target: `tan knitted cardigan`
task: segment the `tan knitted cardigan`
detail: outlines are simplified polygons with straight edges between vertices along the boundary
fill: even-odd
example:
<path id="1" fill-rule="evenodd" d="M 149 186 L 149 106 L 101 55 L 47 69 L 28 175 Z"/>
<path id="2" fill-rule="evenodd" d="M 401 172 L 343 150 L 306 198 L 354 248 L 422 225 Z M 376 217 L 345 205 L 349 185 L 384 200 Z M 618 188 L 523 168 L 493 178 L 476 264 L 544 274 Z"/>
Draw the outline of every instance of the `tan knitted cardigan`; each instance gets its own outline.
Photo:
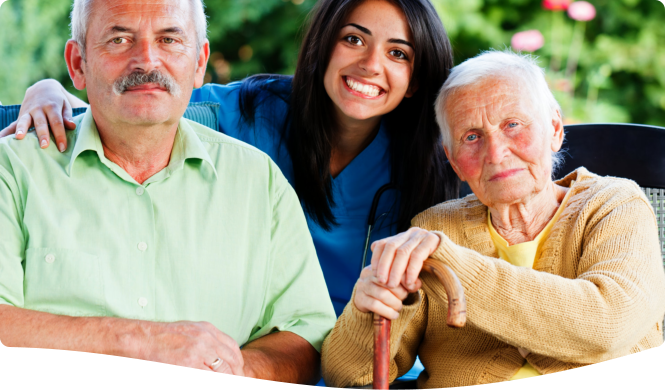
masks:
<path id="1" fill-rule="evenodd" d="M 418 379 L 418 388 L 463 386 L 509 380 L 525 362 L 516 347 L 522 347 L 531 352 L 525 359 L 542 374 L 557 372 L 626 355 L 661 345 L 663 340 L 661 325 L 665 311 L 665 279 L 659 246 L 655 215 L 645 196 L 634 182 L 620 178 L 600 177 L 581 168 L 556 183 L 568 187 L 575 180 L 568 203 L 553 228 L 533 269 L 519 268 L 499 259 L 487 227 L 487 208 L 473 195 L 440 204 L 423 212 L 412 221 L 413 225 L 441 233 L 441 244 L 431 257 L 449 265 L 459 277 L 466 292 L 467 306 L 467 325 L 462 329 L 446 327 L 447 300 L 443 288 L 432 275 L 422 274 L 423 289 L 408 297 L 398 319 L 392 322 L 390 380 L 404 374 L 419 355 L 425 369 Z M 351 300 L 322 346 L 322 373 L 327 385 L 343 387 L 371 384 L 373 339 L 372 314 L 359 312 Z"/>

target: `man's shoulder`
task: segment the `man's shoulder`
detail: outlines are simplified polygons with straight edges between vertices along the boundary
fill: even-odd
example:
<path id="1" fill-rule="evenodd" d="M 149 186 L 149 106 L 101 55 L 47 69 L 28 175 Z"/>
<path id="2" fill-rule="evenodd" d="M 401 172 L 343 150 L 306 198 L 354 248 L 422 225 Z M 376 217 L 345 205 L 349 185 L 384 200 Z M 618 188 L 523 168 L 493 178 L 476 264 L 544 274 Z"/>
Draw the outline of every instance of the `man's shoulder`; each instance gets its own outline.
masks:
<path id="1" fill-rule="evenodd" d="M 231 165 L 235 171 L 244 171 L 250 174 L 256 174 L 260 172 L 268 172 L 278 168 L 268 155 L 254 146 L 214 130 L 195 122 L 182 118 L 187 122 L 204 146 L 216 168 L 227 168 Z"/>
<path id="2" fill-rule="evenodd" d="M 25 136 L 24 140 L 17 140 L 14 134 L 4 137 L 0 138 L 0 147 L 3 151 L 14 150 L 14 151 L 33 150 L 35 146 L 39 147 L 39 142 L 36 135 L 34 131 L 30 131 Z"/>
<path id="3" fill-rule="evenodd" d="M 262 159 L 264 158 L 268 158 L 267 154 L 266 154 L 255 147 L 249 144 L 217 131 L 193 121 L 185 118 L 182 119 L 189 124 L 191 129 L 195 132 L 200 141 L 210 148 L 224 147 L 246 151 L 251 156 Z"/>
<path id="4" fill-rule="evenodd" d="M 54 139 L 49 140 L 49 146 L 45 149 L 41 149 L 39 139 L 34 131 L 30 131 L 26 135 L 24 139 L 20 140 L 16 139 L 14 134 L 0 138 L 0 156 L 2 161 L 6 161 L 8 157 L 18 158 L 21 160 L 36 158 L 32 156 L 38 156 L 41 158 L 51 157 L 55 158 L 62 154 L 57 149 Z M 76 137 L 76 131 L 67 131 L 67 139 L 68 145 L 73 143 Z"/>

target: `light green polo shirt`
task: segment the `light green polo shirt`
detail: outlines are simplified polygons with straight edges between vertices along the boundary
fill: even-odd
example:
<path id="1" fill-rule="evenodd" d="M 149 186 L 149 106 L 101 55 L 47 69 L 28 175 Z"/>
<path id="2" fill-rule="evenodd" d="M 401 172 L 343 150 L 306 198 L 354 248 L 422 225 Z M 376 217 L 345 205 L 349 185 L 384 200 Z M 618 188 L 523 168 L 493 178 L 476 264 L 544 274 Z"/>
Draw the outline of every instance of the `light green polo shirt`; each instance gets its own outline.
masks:
<path id="1" fill-rule="evenodd" d="M 0 303 L 35 310 L 71 316 L 108 316 L 166 322 L 185 320 L 210 322 L 241 345 L 277 329 L 295 333 L 307 340 L 318 350 L 336 319 L 302 209 L 295 193 L 278 168 L 266 154 L 248 145 L 186 119 L 180 121 L 168 166 L 141 185 L 104 155 L 101 140 L 89 109 L 76 130 L 68 133 L 68 149 L 63 153 L 58 152 L 53 141 L 46 150 L 40 150 L 37 139 L 32 132 L 22 142 L 7 136 L 0 141 Z"/>

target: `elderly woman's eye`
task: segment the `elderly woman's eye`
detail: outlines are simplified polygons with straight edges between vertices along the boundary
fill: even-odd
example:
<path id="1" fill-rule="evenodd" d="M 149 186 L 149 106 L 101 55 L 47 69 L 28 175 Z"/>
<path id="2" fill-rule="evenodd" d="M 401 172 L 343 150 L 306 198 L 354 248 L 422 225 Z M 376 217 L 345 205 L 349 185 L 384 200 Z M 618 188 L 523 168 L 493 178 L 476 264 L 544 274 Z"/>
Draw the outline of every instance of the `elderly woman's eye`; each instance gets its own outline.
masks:
<path id="1" fill-rule="evenodd" d="M 508 124 L 508 127 L 513 128 L 518 126 L 518 123 L 516 122 L 512 122 Z"/>
<path id="2" fill-rule="evenodd" d="M 479 137 L 475 134 L 471 134 L 466 137 L 466 141 L 474 141 Z"/>
<path id="3" fill-rule="evenodd" d="M 165 37 L 163 40 L 164 43 L 170 44 L 175 42 L 175 40 L 174 39 L 169 37 Z"/>
<path id="4" fill-rule="evenodd" d="M 125 38 L 121 38 L 117 37 L 119 38 L 115 38 L 111 41 L 115 44 L 119 44 L 123 43 L 124 39 Z"/>

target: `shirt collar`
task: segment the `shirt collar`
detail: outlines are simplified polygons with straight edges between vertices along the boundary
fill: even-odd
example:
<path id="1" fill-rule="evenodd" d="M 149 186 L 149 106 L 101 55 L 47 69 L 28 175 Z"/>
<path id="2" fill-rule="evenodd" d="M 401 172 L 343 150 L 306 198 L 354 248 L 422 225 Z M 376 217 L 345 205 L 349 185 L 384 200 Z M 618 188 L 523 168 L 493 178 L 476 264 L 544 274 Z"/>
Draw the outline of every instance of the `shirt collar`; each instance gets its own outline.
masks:
<path id="1" fill-rule="evenodd" d="M 182 168 L 186 159 L 198 159 L 208 163 L 214 174 L 217 179 L 217 171 L 208 152 L 192 127 L 185 118 L 181 118 L 176 133 L 169 163 L 165 169 L 167 176 L 172 172 Z M 119 167 L 105 157 L 101 139 L 90 109 L 88 109 L 78 124 L 76 131 L 78 132 L 75 143 L 67 169 L 67 174 L 71 177 L 74 163 L 80 154 L 89 150 L 96 152 L 101 162 L 115 172 L 118 171 L 112 167 Z M 154 176 L 160 176 L 159 173 Z"/>
<path id="2" fill-rule="evenodd" d="M 214 164 L 209 154 L 196 132 L 187 119 L 181 117 L 179 124 L 174 143 L 169 164 L 167 167 L 170 171 L 174 171 L 183 167 L 185 160 L 194 159 L 198 159 L 207 162 L 212 170 L 217 179 L 217 172 Z"/>

